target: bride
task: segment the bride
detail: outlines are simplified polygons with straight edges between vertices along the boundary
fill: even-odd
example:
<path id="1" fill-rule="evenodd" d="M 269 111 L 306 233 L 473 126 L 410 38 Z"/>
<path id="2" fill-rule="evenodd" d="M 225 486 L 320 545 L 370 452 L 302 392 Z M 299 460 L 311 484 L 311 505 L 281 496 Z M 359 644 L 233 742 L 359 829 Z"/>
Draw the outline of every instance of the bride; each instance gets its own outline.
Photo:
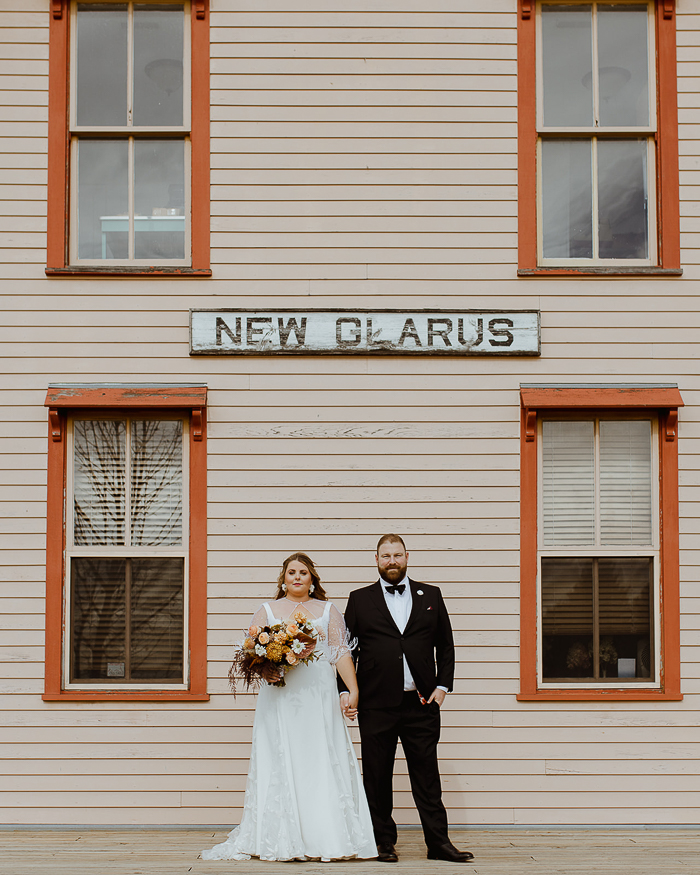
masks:
<path id="1" fill-rule="evenodd" d="M 356 758 L 340 707 L 333 665 L 350 691 L 349 717 L 357 711 L 358 688 L 343 615 L 327 598 L 312 560 L 305 553 L 294 553 L 284 561 L 273 606 L 265 602 L 252 618 L 252 625 L 265 626 L 288 618 L 300 609 L 318 630 L 317 661 L 298 665 L 286 673 L 284 688 L 264 683 L 258 694 L 253 731 L 252 748 L 241 823 L 229 835 L 226 841 L 201 854 L 203 860 L 246 860 L 253 856 L 270 861 L 321 859 L 374 858 L 377 854 L 369 811 Z"/>

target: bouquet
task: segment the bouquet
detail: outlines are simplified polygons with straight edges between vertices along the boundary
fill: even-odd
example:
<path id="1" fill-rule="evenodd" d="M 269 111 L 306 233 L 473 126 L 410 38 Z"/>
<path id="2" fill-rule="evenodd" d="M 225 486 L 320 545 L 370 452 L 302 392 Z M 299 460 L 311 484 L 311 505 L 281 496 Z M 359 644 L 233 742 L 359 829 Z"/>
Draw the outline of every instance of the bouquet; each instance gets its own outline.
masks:
<path id="1" fill-rule="evenodd" d="M 259 686 L 264 678 L 266 672 L 281 673 L 279 680 L 271 682 L 274 686 L 285 687 L 284 675 L 298 664 L 309 664 L 320 657 L 315 651 L 317 639 L 323 637 L 323 633 L 313 625 L 302 611 L 298 610 L 288 620 L 270 625 L 260 626 L 252 625 L 248 630 L 248 635 L 237 647 L 229 674 L 229 682 L 235 696 L 237 678 L 242 678 L 248 689 L 252 686 Z"/>

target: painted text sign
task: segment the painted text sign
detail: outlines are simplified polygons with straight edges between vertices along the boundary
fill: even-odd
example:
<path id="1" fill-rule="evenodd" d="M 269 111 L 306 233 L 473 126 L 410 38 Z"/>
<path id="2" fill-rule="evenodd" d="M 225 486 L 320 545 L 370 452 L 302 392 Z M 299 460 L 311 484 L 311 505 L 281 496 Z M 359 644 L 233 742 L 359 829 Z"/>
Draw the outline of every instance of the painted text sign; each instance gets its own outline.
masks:
<path id="1" fill-rule="evenodd" d="M 540 355 L 539 311 L 358 310 L 282 310 L 262 309 L 258 310 L 191 310 L 190 349 L 192 355 L 291 354 L 327 354 L 492 355 Z"/>

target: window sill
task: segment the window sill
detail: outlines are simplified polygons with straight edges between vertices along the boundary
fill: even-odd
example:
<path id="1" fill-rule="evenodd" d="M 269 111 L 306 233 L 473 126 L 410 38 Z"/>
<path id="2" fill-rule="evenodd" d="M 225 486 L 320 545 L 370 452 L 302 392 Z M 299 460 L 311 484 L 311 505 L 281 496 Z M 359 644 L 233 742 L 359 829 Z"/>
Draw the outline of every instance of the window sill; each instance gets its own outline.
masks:
<path id="1" fill-rule="evenodd" d="M 604 266 L 592 267 L 581 266 L 577 267 L 567 267 L 557 266 L 551 267 L 519 268 L 516 273 L 520 277 L 540 277 L 551 276 L 555 277 L 576 276 L 640 276 L 663 277 L 674 277 L 683 275 L 683 268 L 669 268 L 650 266 L 624 267 L 618 266 L 602 267 Z"/>
<path id="2" fill-rule="evenodd" d="M 47 702 L 58 701 L 187 701 L 199 702 L 209 701 L 209 693 L 194 693 L 186 691 L 148 691 L 142 690 L 130 692 L 120 690 L 116 691 L 95 691 L 66 691 L 55 693 L 46 693 L 42 695 L 42 700 Z"/>
<path id="3" fill-rule="evenodd" d="M 521 693 L 516 696 L 517 701 L 531 702 L 538 701 L 554 702 L 579 701 L 683 701 L 683 694 L 658 690 L 624 690 L 620 689 L 602 690 L 568 690 L 554 690 L 540 691 L 533 693 Z"/>
<path id="4" fill-rule="evenodd" d="M 111 276 L 120 277 L 128 276 L 143 277 L 147 276 L 164 277 L 180 277 L 187 278 L 212 277 L 212 269 L 201 269 L 186 267 L 159 266 L 147 267 L 127 267 L 109 266 L 103 267 L 92 265 L 83 267 L 45 268 L 45 274 L 49 277 L 76 277 L 80 276 L 99 277 Z"/>

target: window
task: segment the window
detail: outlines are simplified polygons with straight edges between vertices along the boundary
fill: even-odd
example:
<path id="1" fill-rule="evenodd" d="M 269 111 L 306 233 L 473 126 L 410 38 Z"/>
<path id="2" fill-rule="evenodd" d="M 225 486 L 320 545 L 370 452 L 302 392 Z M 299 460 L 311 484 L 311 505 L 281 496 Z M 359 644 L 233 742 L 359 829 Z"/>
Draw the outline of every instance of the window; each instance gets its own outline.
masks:
<path id="1" fill-rule="evenodd" d="M 519 90 L 521 275 L 536 267 L 542 272 L 590 271 L 641 272 L 679 270 L 678 237 L 678 162 L 675 75 L 675 32 L 673 16 L 666 18 L 667 4 L 625 0 L 590 0 L 565 3 L 543 0 L 535 5 L 521 0 Z"/>
<path id="2" fill-rule="evenodd" d="M 522 698 L 680 698 L 678 642 L 677 408 L 683 404 L 677 389 L 671 386 L 570 388 L 561 387 L 522 387 L 523 418 L 521 520 L 522 650 Z"/>
<path id="3" fill-rule="evenodd" d="M 201 540 L 206 518 L 205 461 L 203 414 L 207 391 L 202 387 L 51 387 L 46 402 L 50 407 L 49 536 L 47 552 L 47 698 L 104 696 L 206 698 L 206 673 L 202 674 L 205 628 L 206 548 Z M 58 496 L 52 488 L 59 482 L 66 484 Z"/>
<path id="4" fill-rule="evenodd" d="M 61 17 L 52 23 L 51 60 L 67 60 L 68 76 L 52 83 L 50 103 L 49 273 L 67 268 L 74 272 L 157 272 L 191 274 L 208 266 L 208 173 L 202 158 L 208 154 L 208 110 L 201 109 L 204 96 L 208 107 L 207 81 L 208 47 L 202 46 L 206 32 L 203 4 L 196 4 L 192 15 L 189 2 L 153 2 L 92 0 L 59 4 Z M 206 218 L 206 235 L 201 229 Z"/>

